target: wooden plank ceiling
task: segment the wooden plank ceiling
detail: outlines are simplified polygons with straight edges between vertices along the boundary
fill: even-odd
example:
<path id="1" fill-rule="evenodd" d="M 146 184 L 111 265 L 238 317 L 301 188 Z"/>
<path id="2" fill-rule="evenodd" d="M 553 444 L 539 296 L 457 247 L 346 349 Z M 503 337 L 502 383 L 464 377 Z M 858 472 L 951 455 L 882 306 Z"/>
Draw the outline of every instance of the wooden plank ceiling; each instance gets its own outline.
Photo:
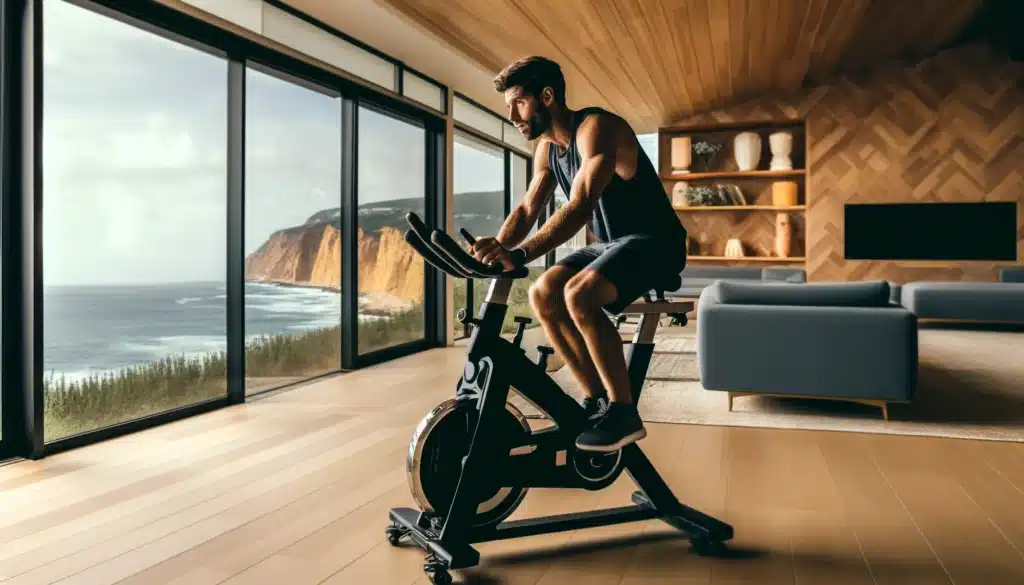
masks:
<path id="1" fill-rule="evenodd" d="M 568 80 L 570 106 L 597 105 L 608 107 L 627 118 L 639 132 L 649 132 L 698 111 L 725 106 L 771 92 L 789 92 L 839 72 L 861 70 L 897 58 L 919 58 L 956 38 L 985 0 L 435 0 L 377 0 L 419 22 L 461 52 L 496 72 L 518 57 L 538 53 L 560 62 Z"/>

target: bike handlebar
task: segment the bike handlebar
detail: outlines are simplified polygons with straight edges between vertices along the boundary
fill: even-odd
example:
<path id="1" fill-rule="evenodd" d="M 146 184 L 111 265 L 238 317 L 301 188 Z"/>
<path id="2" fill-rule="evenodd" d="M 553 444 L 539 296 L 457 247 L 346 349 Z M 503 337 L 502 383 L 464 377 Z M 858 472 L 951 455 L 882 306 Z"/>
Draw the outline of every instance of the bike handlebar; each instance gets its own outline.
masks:
<path id="1" fill-rule="evenodd" d="M 435 229 L 431 232 L 415 213 L 409 212 L 405 217 L 412 230 L 405 232 L 404 238 L 427 262 L 449 275 L 458 278 L 522 278 L 528 275 L 526 266 L 517 266 L 511 270 L 507 270 L 499 263 L 488 265 L 481 262 L 466 252 L 444 231 Z M 460 231 L 471 245 L 477 240 L 463 227 Z"/>

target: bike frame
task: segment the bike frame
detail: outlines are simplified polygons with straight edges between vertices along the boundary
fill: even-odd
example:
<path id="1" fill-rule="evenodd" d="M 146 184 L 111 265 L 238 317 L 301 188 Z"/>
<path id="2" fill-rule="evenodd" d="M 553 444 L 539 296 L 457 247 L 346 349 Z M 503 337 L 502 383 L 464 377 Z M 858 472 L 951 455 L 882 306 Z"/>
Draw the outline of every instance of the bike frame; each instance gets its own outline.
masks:
<path id="1" fill-rule="evenodd" d="M 409 508 L 393 508 L 389 515 L 394 527 L 428 552 L 432 567 L 463 568 L 479 564 L 479 553 L 470 544 L 474 543 L 659 518 L 688 535 L 695 542 L 722 542 L 733 538 L 732 526 L 680 503 L 636 442 L 610 454 L 577 451 L 574 442 L 586 423 L 583 407 L 557 385 L 540 364 L 529 359 L 522 348 L 500 336 L 507 309 L 507 298 L 514 280 L 528 274 L 524 266 L 504 274 L 501 267 L 487 266 L 473 259 L 441 230 L 430 232 L 414 214 L 406 216 L 413 229 L 404 237 L 431 265 L 455 277 L 493 278 L 487 297 L 481 306 L 470 341 L 464 373 L 455 392 L 463 405 L 477 410 L 470 443 L 448 513 L 443 519 Z M 639 488 L 632 495 L 633 505 L 601 510 L 503 522 L 495 526 L 473 527 L 473 520 L 479 501 L 477 496 L 492 487 L 526 486 L 600 489 L 612 483 L 624 470 Z M 623 311 L 643 314 L 626 357 L 634 403 L 638 402 L 653 350 L 653 338 L 661 313 L 689 313 L 694 303 L 645 302 L 632 305 Z M 551 417 L 555 424 L 511 443 L 493 430 L 506 413 L 508 394 L 511 388 Z M 570 462 L 577 456 L 592 458 L 620 457 L 613 474 L 596 483 L 580 477 Z M 511 454 L 521 449 L 531 450 L 525 454 Z"/>

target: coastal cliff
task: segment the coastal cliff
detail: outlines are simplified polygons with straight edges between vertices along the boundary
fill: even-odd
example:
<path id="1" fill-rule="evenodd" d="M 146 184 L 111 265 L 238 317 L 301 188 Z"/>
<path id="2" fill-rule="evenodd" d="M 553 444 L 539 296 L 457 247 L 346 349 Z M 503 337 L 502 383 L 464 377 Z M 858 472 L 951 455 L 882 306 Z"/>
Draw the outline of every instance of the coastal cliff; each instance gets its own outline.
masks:
<path id="1" fill-rule="evenodd" d="M 328 223 L 310 224 L 275 232 L 263 245 L 246 259 L 245 272 L 247 281 L 314 287 L 335 291 L 340 291 L 341 246 L 340 229 Z M 423 301 L 424 262 L 404 240 L 401 233 L 393 228 L 384 227 L 376 234 L 369 235 L 361 228 L 358 233 L 359 291 L 361 295 L 378 293 L 394 297 L 412 304 Z"/>
<path id="2" fill-rule="evenodd" d="M 403 235 L 407 228 L 404 216 L 410 210 L 422 216 L 423 198 L 416 198 L 361 205 L 359 211 L 359 229 L 357 234 L 358 284 L 363 310 L 389 311 L 411 307 L 423 301 L 425 262 L 405 241 Z M 272 233 L 260 247 L 247 256 L 245 263 L 246 281 L 309 287 L 338 291 L 342 281 L 340 272 L 342 248 L 340 233 L 340 209 L 334 208 L 317 212 L 300 225 L 285 228 Z M 477 234 L 490 234 L 497 230 L 503 219 L 502 193 L 461 193 L 456 200 L 456 225 Z"/>

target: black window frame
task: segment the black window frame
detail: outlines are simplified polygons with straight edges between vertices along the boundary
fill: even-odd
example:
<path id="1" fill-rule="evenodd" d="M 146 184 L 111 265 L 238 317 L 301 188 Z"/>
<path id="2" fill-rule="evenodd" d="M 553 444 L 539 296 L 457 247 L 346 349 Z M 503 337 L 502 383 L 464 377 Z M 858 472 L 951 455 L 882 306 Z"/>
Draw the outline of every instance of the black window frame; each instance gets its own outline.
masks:
<path id="1" fill-rule="evenodd" d="M 426 129 L 425 223 L 430 227 L 444 226 L 446 199 L 446 114 L 401 95 L 401 75 L 407 70 L 440 87 L 447 104 L 447 86 L 350 37 L 315 21 L 314 25 L 396 64 L 397 93 L 314 65 L 192 15 L 152 0 L 1 0 L 0 64 L 4 81 L 0 91 L 0 158 L 0 195 L 0 240 L 2 244 L 2 307 L 4 319 L 0 349 L 3 355 L 1 390 L 4 441 L 0 442 L 0 457 L 39 458 L 246 401 L 244 374 L 244 340 L 245 72 L 250 63 L 339 92 L 342 111 L 342 236 L 347 243 L 355 237 L 356 170 L 358 135 L 358 105 L 371 106 L 416 121 Z M 44 441 L 43 379 L 42 212 L 43 27 L 42 2 L 66 2 L 187 44 L 211 50 L 228 59 L 228 119 L 224 136 L 228 147 L 227 206 L 227 306 L 228 388 L 224 397 L 49 442 Z M 342 359 L 340 372 L 364 367 L 445 344 L 445 277 L 428 264 L 425 273 L 425 336 L 421 339 L 361 355 L 356 354 L 357 282 L 354 249 L 343 245 Z M 268 2 L 306 21 L 312 20 L 280 2 Z"/>
<path id="2" fill-rule="evenodd" d="M 527 186 L 533 179 L 533 158 L 532 153 L 518 148 L 483 131 L 471 125 L 453 118 L 454 132 L 465 134 L 475 139 L 502 150 L 503 154 L 503 190 L 504 216 L 507 217 L 511 211 L 512 198 L 510 164 L 512 156 L 519 156 L 527 160 Z M 506 119 L 474 100 L 455 90 L 453 94 L 456 99 L 460 99 L 484 113 L 494 117 L 501 125 L 504 133 L 508 128 L 514 128 Z M 465 309 L 468 315 L 475 315 L 477 310 L 473 303 L 474 288 L 474 279 L 466 279 L 466 285 L 467 297 L 465 306 L 454 309 Z M 467 323 L 462 325 L 461 332 L 457 332 L 456 341 L 467 339 L 472 335 L 471 325 Z M 550 204 L 538 220 L 538 226 L 543 224 L 553 208 Z M 545 266 L 549 266 L 552 261 L 550 253 L 547 258 Z M 458 170 L 453 164 L 453 172 L 457 174 Z"/>

